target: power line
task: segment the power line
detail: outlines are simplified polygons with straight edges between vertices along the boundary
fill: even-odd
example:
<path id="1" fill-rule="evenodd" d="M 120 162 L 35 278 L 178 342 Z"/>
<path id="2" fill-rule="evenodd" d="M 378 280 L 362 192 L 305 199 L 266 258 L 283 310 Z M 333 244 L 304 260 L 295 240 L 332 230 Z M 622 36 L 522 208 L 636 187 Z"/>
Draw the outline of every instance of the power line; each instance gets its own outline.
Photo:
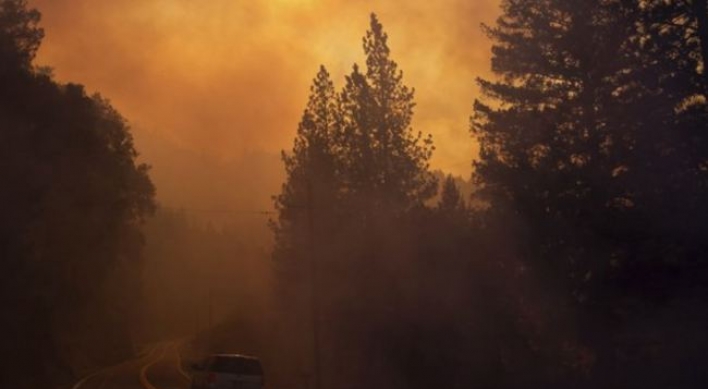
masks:
<path id="1" fill-rule="evenodd" d="M 257 210 L 223 209 L 209 209 L 191 208 L 185 207 L 163 206 L 162 205 L 157 208 L 180 212 L 197 213 L 224 214 L 245 214 L 270 216 L 271 215 L 277 215 L 277 212 L 273 211 Z"/>

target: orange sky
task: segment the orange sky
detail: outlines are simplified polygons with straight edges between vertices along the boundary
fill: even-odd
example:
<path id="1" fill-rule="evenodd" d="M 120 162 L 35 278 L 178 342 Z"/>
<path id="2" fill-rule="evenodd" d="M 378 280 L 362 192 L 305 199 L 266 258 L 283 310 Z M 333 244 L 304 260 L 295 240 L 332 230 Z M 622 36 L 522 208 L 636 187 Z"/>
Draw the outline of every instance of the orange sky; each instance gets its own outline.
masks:
<path id="1" fill-rule="evenodd" d="M 224 161 L 237 161 L 254 154 L 273 154 L 290 147 L 309 89 L 309 85 L 320 64 L 328 66 L 339 89 L 353 62 L 364 63 L 360 39 L 368 26 L 369 12 L 377 12 L 388 34 L 393 57 L 404 72 L 404 83 L 416 88 L 417 109 L 413 129 L 433 134 L 437 149 L 433 161 L 433 167 L 468 177 L 475 146 L 468 132 L 468 119 L 478 90 L 474 82 L 475 76 L 489 76 L 489 42 L 480 30 L 480 23 L 492 23 L 498 13 L 498 0 L 417 0 L 395 1 L 306 0 L 30 0 L 42 13 L 46 37 L 36 63 L 53 67 L 58 80 L 79 82 L 109 98 L 133 125 L 139 151 L 154 167 L 158 188 L 172 185 L 171 191 L 180 188 L 173 183 L 161 184 L 170 179 L 169 166 L 178 157 L 159 149 L 168 142 L 172 148 Z M 188 200 L 172 197 L 177 203 Z"/>

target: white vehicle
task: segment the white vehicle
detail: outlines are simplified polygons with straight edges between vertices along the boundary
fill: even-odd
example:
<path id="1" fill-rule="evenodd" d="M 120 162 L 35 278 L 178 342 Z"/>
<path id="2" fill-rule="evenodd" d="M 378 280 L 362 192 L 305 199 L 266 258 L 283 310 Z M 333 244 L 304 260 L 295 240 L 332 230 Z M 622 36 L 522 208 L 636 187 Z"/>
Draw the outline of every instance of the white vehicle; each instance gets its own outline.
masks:
<path id="1" fill-rule="evenodd" d="M 234 354 L 213 354 L 200 363 L 192 366 L 193 371 L 192 376 L 192 389 L 262 389 L 264 385 L 264 379 L 263 370 L 260 362 L 257 358 Z"/>

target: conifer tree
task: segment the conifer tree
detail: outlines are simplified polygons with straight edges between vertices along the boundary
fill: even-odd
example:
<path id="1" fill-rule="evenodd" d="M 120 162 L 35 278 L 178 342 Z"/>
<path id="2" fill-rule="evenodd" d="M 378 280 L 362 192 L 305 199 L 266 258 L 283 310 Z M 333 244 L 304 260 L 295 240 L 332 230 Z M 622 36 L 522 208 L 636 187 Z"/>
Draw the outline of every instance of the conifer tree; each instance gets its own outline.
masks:
<path id="1" fill-rule="evenodd" d="M 465 203 L 454 178 L 449 174 L 445 179 L 442 186 L 440 194 L 440 200 L 437 206 L 440 211 L 453 214 L 463 211 L 465 208 Z"/>
<path id="2" fill-rule="evenodd" d="M 585 282 L 587 274 L 608 264 L 595 259 L 604 246 L 595 232 L 607 228 L 608 205 L 622 209 L 624 189 L 615 178 L 623 171 L 633 139 L 629 137 L 633 128 L 626 115 L 626 102 L 616 97 L 628 82 L 625 77 L 635 53 L 628 49 L 636 35 L 637 9 L 621 1 L 598 2 L 589 0 L 560 1 L 556 0 L 530 1 L 503 1 L 504 12 L 495 26 L 485 29 L 494 42 L 492 68 L 499 77 L 498 81 L 478 80 L 483 92 L 495 105 L 477 101 L 471 129 L 481 144 L 480 160 L 475 164 L 475 178 L 496 210 L 506 209 L 520 219 L 535 224 L 530 250 L 542 260 L 551 262 L 577 288 Z"/>
<path id="3" fill-rule="evenodd" d="M 414 91 L 403 83 L 403 76 L 396 63 L 391 59 L 387 35 L 377 17 L 371 14 L 370 27 L 363 40 L 363 46 L 366 57 L 366 70 L 363 74 L 355 64 L 351 74 L 346 77 L 346 85 L 341 94 L 342 125 L 341 134 L 341 157 L 348 199 L 355 207 L 363 207 L 369 212 L 390 211 L 394 212 L 407 210 L 431 197 L 435 189 L 435 180 L 428 170 L 430 158 L 433 150 L 432 139 L 412 131 L 411 124 L 414 105 Z"/>
<path id="4" fill-rule="evenodd" d="M 648 1 L 644 3 L 637 59 L 641 66 L 631 76 L 640 81 L 625 92 L 623 98 L 630 93 L 634 98 L 631 108 L 639 130 L 635 137 L 636 156 L 629 175 L 633 187 L 648 186 L 655 187 L 650 191 L 632 190 L 642 194 L 641 200 L 651 205 L 655 215 L 661 213 L 663 229 L 658 235 L 678 246 L 687 244 L 686 237 L 694 241 L 708 238 L 696 233 L 708 216 L 708 206 L 703 199 L 708 195 L 708 172 L 705 167 L 708 160 L 708 136 L 705 130 L 708 119 L 708 74 L 705 63 L 708 53 L 708 12 L 705 0 L 673 0 L 669 1 Z"/>
<path id="5" fill-rule="evenodd" d="M 653 315 L 652 307 L 671 294 L 690 289 L 706 281 L 705 264 L 695 263 L 706 251 L 705 219 L 706 169 L 705 105 L 700 35 L 702 12 L 695 13 L 700 1 L 677 1 L 504 0 L 503 15 L 487 32 L 494 43 L 492 65 L 498 80 L 479 80 L 487 100 L 476 102 L 472 130 L 482 145 L 474 176 L 491 205 L 490 214 L 523 226 L 514 238 L 519 254 L 546 287 L 558 290 L 578 323 L 580 341 L 592 346 L 597 361 L 593 369 L 594 386 L 616 386 L 621 377 L 615 356 L 628 351 L 615 341 L 623 336 L 619 326 Z M 675 380 L 680 373 L 665 374 Z M 692 277 L 678 278 L 684 271 Z"/>
<path id="6" fill-rule="evenodd" d="M 308 227 L 311 222 L 316 225 L 318 231 L 328 230 L 323 224 L 333 212 L 340 188 L 338 183 L 335 135 L 337 131 L 337 109 L 333 84 L 325 67 L 321 66 L 310 89 L 311 94 L 302 116 L 291 153 L 283 152 L 282 157 L 285 166 L 286 180 L 282 187 L 281 194 L 274 198 L 276 207 L 279 213 L 277 222 L 272 224 L 276 238 L 275 257 L 284 260 L 304 257 L 312 231 Z M 314 215 L 318 219 L 313 221 L 308 219 Z"/>

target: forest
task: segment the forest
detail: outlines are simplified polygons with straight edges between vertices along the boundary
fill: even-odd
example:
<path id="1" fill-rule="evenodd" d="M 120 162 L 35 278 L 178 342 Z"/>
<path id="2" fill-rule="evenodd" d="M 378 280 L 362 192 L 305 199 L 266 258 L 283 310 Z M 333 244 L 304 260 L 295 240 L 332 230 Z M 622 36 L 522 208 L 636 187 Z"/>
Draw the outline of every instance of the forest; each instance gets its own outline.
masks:
<path id="1" fill-rule="evenodd" d="M 11 388 L 67 388 L 89 372 L 134 358 L 145 344 L 179 339 L 185 360 L 206 352 L 239 352 L 260 356 L 266 369 L 268 389 L 401 388 L 702 388 L 708 385 L 708 72 L 708 0 L 501 0 L 497 21 L 480 26 L 491 44 L 491 76 L 461 81 L 477 85 L 481 95 L 469 104 L 469 141 L 479 146 L 479 155 L 469 155 L 471 177 L 456 177 L 431 163 L 439 145 L 427 131 L 414 129 L 417 91 L 397 63 L 383 19 L 371 12 L 361 43 L 364 59 L 338 81 L 323 63 L 315 73 L 298 123 L 287 129 L 293 145 L 281 154 L 282 185 L 272 198 L 272 210 L 246 210 L 236 201 L 228 210 L 197 210 L 161 204 L 161 189 L 151 177 L 150 155 L 139 155 L 129 122 L 103 95 L 88 93 L 82 84 L 58 82 L 51 68 L 34 63 L 44 36 L 40 12 L 21 0 L 0 0 L 0 181 L 0 283 L 2 304 L 0 386 Z M 198 212 L 235 213 L 247 222 L 214 222 Z"/>

